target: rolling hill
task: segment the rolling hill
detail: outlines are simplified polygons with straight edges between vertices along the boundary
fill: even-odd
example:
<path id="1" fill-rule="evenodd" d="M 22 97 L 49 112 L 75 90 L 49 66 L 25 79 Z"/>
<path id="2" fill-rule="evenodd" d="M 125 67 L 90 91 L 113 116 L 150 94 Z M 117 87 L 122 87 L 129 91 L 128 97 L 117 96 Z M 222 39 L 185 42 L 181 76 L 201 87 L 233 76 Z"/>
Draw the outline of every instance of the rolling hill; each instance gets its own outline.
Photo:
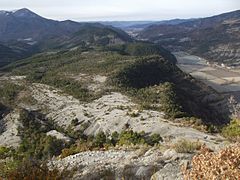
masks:
<path id="1" fill-rule="evenodd" d="M 129 42 L 133 42 L 133 40 L 128 34 L 121 30 L 110 26 L 105 26 L 101 24 L 97 23 L 86 23 L 81 26 L 78 31 L 74 33 L 67 36 L 48 39 L 44 41 L 40 44 L 41 48 L 46 49 L 67 49 L 77 47 L 85 47 L 102 46 L 100 47 L 115 45 L 124 44 Z"/>

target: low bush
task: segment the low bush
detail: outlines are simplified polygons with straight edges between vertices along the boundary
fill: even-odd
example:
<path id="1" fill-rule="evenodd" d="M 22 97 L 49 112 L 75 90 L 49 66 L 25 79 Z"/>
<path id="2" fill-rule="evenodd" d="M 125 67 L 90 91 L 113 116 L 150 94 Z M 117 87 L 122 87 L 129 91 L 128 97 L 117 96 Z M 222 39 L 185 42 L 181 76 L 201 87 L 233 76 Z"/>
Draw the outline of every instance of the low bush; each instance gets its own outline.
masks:
<path id="1" fill-rule="evenodd" d="M 148 137 L 146 141 L 148 145 L 154 146 L 155 144 L 159 144 L 159 142 L 163 141 L 162 137 L 158 134 L 152 134 L 152 135 Z"/>
<path id="2" fill-rule="evenodd" d="M 232 140 L 236 141 L 240 141 L 240 120 L 238 119 L 234 119 L 236 120 L 232 120 L 229 125 L 225 126 L 222 130 L 222 134 L 226 137 Z"/>
<path id="3" fill-rule="evenodd" d="M 21 110 L 23 111 L 20 111 L 20 116 L 19 120 L 22 124 L 23 125 L 18 128 L 19 135 L 22 139 L 22 141 L 19 146 L 18 153 L 23 154 L 26 158 L 33 157 L 39 159 L 45 159 L 60 154 L 62 149 L 66 146 L 66 143 L 63 141 L 51 136 L 47 136 L 46 133 L 51 130 L 51 128 L 50 124 L 45 124 L 41 123 L 41 121 L 35 119 L 39 118 L 37 114 L 36 113 L 38 112 L 29 112 L 25 110 Z"/>
<path id="4" fill-rule="evenodd" d="M 0 90 L 0 102 L 1 102 L 6 105 L 13 105 L 16 98 L 16 97 L 21 90 L 23 90 L 23 87 L 22 86 L 11 83 L 6 82 L 2 84 L 1 83 Z"/>
<path id="5" fill-rule="evenodd" d="M 113 132 L 111 136 L 109 136 L 106 134 L 102 132 L 100 132 L 94 137 L 89 136 L 88 138 L 84 140 L 84 139 L 78 141 L 74 144 L 72 145 L 68 148 L 64 148 L 60 156 L 62 158 L 78 153 L 85 151 L 91 150 L 108 149 L 109 147 L 113 147 L 117 145 L 121 146 L 126 145 L 132 145 L 145 144 L 150 146 L 154 146 L 155 144 L 159 144 L 162 140 L 161 136 L 158 134 L 154 134 L 150 136 L 146 135 L 145 132 L 134 132 L 131 130 L 127 130 L 120 133 L 120 134 L 116 132 Z"/>
<path id="6" fill-rule="evenodd" d="M 200 142 L 196 141 L 197 142 L 190 141 L 183 139 L 184 140 L 179 140 L 178 142 L 173 145 L 175 146 L 173 146 L 176 151 L 176 152 L 181 153 L 191 153 L 195 152 L 195 151 L 200 149 L 202 145 Z"/>
<path id="7" fill-rule="evenodd" d="M 134 132 L 131 130 L 129 131 L 123 131 L 121 134 L 120 132 L 118 144 L 121 145 L 128 145 L 135 144 L 133 145 L 140 144 L 145 144 L 146 142 L 145 138 L 143 137 L 145 137 L 145 133 L 143 132 L 140 133 Z"/>
<path id="8" fill-rule="evenodd" d="M 46 163 L 36 160 L 30 159 L 32 160 L 25 160 L 19 164 L 16 168 L 8 173 L 6 178 L 9 179 L 30 179 L 50 179 L 58 180 L 71 178 L 73 174 L 72 175 L 73 172 L 66 170 L 64 170 L 60 172 L 59 170 L 55 169 L 50 170 Z"/>
<path id="9" fill-rule="evenodd" d="M 5 146 L 0 146 L 0 159 L 4 159 L 10 155 L 12 150 L 11 148 L 3 147 Z"/>
<path id="10" fill-rule="evenodd" d="M 11 158 L 10 160 L 10 158 L 6 160 L 2 159 L 1 158 L 0 165 L 0 179 L 7 179 L 8 176 L 9 178 L 9 174 L 14 171 L 16 171 L 17 167 L 19 167 L 20 161 L 16 159 Z"/>
<path id="11" fill-rule="evenodd" d="M 103 148 L 107 141 L 107 137 L 104 132 L 99 132 L 95 137 L 93 141 L 95 147 Z"/>
<path id="12" fill-rule="evenodd" d="M 94 147 L 93 143 L 91 142 L 93 141 L 79 141 L 81 142 L 76 142 L 76 143 L 67 148 L 62 149 L 61 153 L 59 157 L 62 158 L 68 157 L 68 156 L 83 152 L 88 151 L 92 151 L 90 150 L 96 149 L 96 150 L 100 148 L 100 147 L 98 148 Z"/>

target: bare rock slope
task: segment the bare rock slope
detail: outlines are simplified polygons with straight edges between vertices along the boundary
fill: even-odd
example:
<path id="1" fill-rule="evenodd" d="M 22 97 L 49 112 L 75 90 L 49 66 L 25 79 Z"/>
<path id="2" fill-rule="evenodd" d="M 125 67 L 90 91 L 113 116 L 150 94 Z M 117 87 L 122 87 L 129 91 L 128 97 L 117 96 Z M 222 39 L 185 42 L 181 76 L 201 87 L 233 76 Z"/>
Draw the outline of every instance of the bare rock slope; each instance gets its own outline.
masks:
<path id="1" fill-rule="evenodd" d="M 180 139 L 198 140 L 209 145 L 210 147 L 215 148 L 219 141 L 224 141 L 224 138 L 204 133 L 189 127 L 183 127 L 177 123 L 173 123 L 165 119 L 163 113 L 161 112 L 149 110 L 138 110 L 137 105 L 132 102 L 128 97 L 120 93 L 114 92 L 97 99 L 90 103 L 83 104 L 71 96 L 61 94 L 61 92 L 46 85 L 38 84 L 34 84 L 32 87 L 32 96 L 37 100 L 40 109 L 47 109 L 47 117 L 51 119 L 60 126 L 67 128 L 71 124 L 72 120 L 77 118 L 79 120 L 80 124 L 74 128 L 79 129 L 84 124 L 86 125 L 84 133 L 87 135 L 94 135 L 101 131 L 111 134 L 115 131 L 119 132 L 125 129 L 127 123 L 131 129 L 138 132 L 144 131 L 147 133 L 159 133 L 163 138 L 168 139 L 172 142 L 175 142 Z"/>

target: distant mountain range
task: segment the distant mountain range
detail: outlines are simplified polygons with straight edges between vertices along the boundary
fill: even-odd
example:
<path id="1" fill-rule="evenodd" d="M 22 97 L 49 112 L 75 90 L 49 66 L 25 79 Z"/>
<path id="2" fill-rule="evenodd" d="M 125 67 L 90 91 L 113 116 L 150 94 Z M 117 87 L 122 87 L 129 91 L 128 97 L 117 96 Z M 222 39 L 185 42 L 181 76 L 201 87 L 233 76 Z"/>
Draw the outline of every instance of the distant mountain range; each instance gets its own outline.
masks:
<path id="1" fill-rule="evenodd" d="M 155 21 L 100 21 L 99 23 L 106 25 L 108 25 L 125 30 L 143 29 L 148 27 L 152 25 L 163 25 L 161 24 L 168 25 L 174 25 L 189 21 L 193 20 L 191 19 L 170 19 L 172 20 Z"/>
<path id="2" fill-rule="evenodd" d="M 161 24 L 168 25 L 174 25 L 193 20 L 194 19 L 172 19 L 172 20 L 154 21 L 100 21 L 99 23 L 106 25 L 115 26 L 113 27 L 119 28 L 125 30 L 143 29 L 148 27 L 152 25 L 163 25 Z"/>
<path id="3" fill-rule="evenodd" d="M 220 63 L 225 63 L 231 65 L 238 65 L 240 61 L 240 10 L 237 11 L 226 13 L 219 15 L 206 18 L 194 19 L 190 21 L 184 22 L 177 24 L 163 24 L 157 25 L 155 24 L 148 27 L 139 33 L 138 38 L 140 39 L 149 40 L 160 44 L 172 51 L 177 51 L 181 50 L 196 54 L 204 57 L 210 61 L 214 61 Z"/>
<path id="4" fill-rule="evenodd" d="M 36 41 L 41 40 L 44 38 L 52 38 L 52 37 L 68 35 L 70 33 L 76 32 L 82 25 L 82 24 L 71 21 L 56 21 L 47 19 L 40 16 L 29 10 L 24 8 L 16 11 L 0 11 L 0 41 L 4 41 L 5 42 L 11 40 L 28 39 L 30 38 L 36 40 Z"/>
<path id="5" fill-rule="evenodd" d="M 78 46 L 91 46 L 102 45 L 115 44 L 132 41 L 132 38 L 128 34 L 121 30 L 115 28 L 111 26 L 106 26 L 99 23 L 80 23 L 68 20 L 66 21 L 57 21 L 44 18 L 25 8 L 14 11 L 0 11 L 0 52 L 2 52 L 0 55 L 0 66 L 8 63 L 12 61 L 26 57 L 35 53 L 40 52 L 51 49 L 72 48 Z M 9 56 L 6 54 L 10 54 Z"/>
<path id="6" fill-rule="evenodd" d="M 102 22 L 86 23 L 81 23 L 68 20 L 66 21 L 57 21 L 44 18 L 25 8 L 14 11 L 0 11 L 0 66 L 22 58 L 27 57 L 36 53 L 51 50 L 68 49 L 81 46 L 106 46 L 116 44 L 122 44 L 134 41 L 124 30 L 133 36 L 137 35 L 137 39 L 151 41 L 159 44 L 172 51 L 186 51 L 204 57 L 210 61 L 232 65 L 238 65 L 240 61 L 240 10 L 211 17 L 195 19 L 177 19 L 162 21 L 125 21 Z M 137 33 L 134 32 L 136 29 Z"/>

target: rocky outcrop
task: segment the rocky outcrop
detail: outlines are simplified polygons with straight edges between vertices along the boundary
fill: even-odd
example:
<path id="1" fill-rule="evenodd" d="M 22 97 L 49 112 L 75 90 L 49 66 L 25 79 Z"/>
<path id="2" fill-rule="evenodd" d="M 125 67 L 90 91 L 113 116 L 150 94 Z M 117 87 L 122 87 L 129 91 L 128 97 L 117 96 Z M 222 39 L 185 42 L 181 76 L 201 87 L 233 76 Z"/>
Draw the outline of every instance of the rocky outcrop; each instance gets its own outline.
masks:
<path id="1" fill-rule="evenodd" d="M 173 149 L 173 145 L 181 139 L 185 139 L 189 141 L 198 141 L 215 150 L 222 148 L 226 145 L 226 141 L 223 137 L 205 133 L 189 127 L 185 127 L 179 122 L 172 122 L 164 118 L 164 113 L 151 110 L 139 110 L 137 104 L 133 103 L 130 98 L 118 92 L 110 92 L 95 100 L 89 103 L 83 103 L 71 96 L 64 94 L 61 90 L 42 84 L 33 84 L 28 87 L 31 91 L 30 95 L 35 99 L 34 106 L 28 105 L 28 110 L 44 113 L 48 119 L 59 126 L 66 128 L 70 125 L 74 127 L 74 131 L 84 128 L 85 135 L 94 135 L 101 131 L 111 134 L 115 131 L 120 132 L 126 128 L 127 124 L 131 130 L 139 132 L 144 131 L 148 134 L 158 133 L 163 139 L 162 145 L 151 147 L 143 146 L 127 146 L 119 147 L 117 146 L 112 148 L 93 151 L 86 151 L 63 158 L 59 157 L 53 159 L 49 161 L 48 166 L 52 168 L 57 168 L 61 170 L 69 170 L 74 173 L 72 179 L 81 179 L 85 180 L 98 179 L 103 177 L 110 179 L 147 179 L 170 179 L 183 179 L 181 171 L 182 166 L 187 167 L 193 155 L 188 153 L 178 153 Z M 5 147 L 14 144 L 17 146 L 21 140 L 17 135 L 17 128 L 22 125 L 18 123 L 19 116 L 16 110 L 3 118 L 6 125 L 4 133 L 0 135 L 0 141 Z M 51 130 L 45 134 L 67 141 L 72 140 L 65 135 L 55 130 Z M 27 108 L 22 103 L 18 105 Z M 73 124 L 73 120 L 78 122 Z"/>
<path id="2" fill-rule="evenodd" d="M 97 99 L 90 103 L 82 103 L 71 96 L 65 95 L 58 90 L 46 85 L 39 84 L 35 84 L 31 87 L 32 91 L 32 95 L 37 101 L 38 108 L 41 110 L 45 110 L 45 114 L 57 124 L 62 127 L 66 128 L 73 122 L 71 121 L 77 118 L 78 122 L 74 130 L 83 129 L 86 135 L 96 135 L 97 133 L 102 131 L 108 134 L 112 133 L 115 131 L 120 132 L 126 129 L 126 125 L 134 131 L 139 132 L 143 131 L 149 134 L 158 133 L 166 142 L 173 143 L 180 139 L 197 140 L 206 144 L 212 148 L 218 147 L 214 144 L 217 143 L 220 148 L 224 143 L 224 138 L 204 133 L 189 127 L 182 127 L 180 124 L 171 122 L 164 118 L 164 113 L 150 110 L 138 110 L 137 105 L 132 102 L 128 97 L 116 92 L 113 92 L 108 95 L 105 95 L 98 99 Z"/>
<path id="3" fill-rule="evenodd" d="M 21 139 L 19 135 L 18 134 L 18 127 L 22 126 L 21 125 L 21 123 L 19 121 L 19 114 L 18 110 L 15 110 L 8 114 L 2 119 L 0 119 L 0 126 L 1 130 L 0 135 L 0 146 L 15 147 L 17 147 L 21 141 Z"/>
<path id="4" fill-rule="evenodd" d="M 91 151 L 85 152 L 70 156 L 60 160 L 56 160 L 50 163 L 49 162 L 49 166 L 58 168 L 63 170 L 64 169 L 75 170 L 74 174 L 73 179 L 94 179 L 103 177 L 107 177 L 111 179 L 149 179 L 153 180 L 158 179 L 158 180 L 165 179 L 183 179 L 181 171 L 182 164 L 183 166 L 187 166 L 192 156 L 191 154 L 185 154 L 177 153 L 174 149 L 169 149 L 162 153 L 159 148 L 156 147 L 149 149 L 140 146 L 140 149 L 134 150 L 125 150 L 121 149 L 117 150 L 99 151 Z"/>

